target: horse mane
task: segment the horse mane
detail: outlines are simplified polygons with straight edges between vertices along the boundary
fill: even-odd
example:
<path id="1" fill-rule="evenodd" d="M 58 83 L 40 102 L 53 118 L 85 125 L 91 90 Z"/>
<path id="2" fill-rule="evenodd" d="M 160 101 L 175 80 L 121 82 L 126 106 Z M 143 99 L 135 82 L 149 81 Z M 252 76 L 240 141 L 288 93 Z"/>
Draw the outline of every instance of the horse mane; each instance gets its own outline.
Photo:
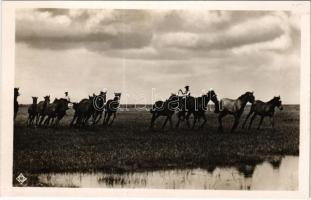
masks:
<path id="1" fill-rule="evenodd" d="M 278 101 L 279 100 L 278 97 L 273 97 L 272 99 L 267 102 L 268 103 L 273 103 Z"/>
<path id="2" fill-rule="evenodd" d="M 245 93 L 238 97 L 238 99 L 242 99 L 249 94 L 246 93 L 248 92 Z"/>

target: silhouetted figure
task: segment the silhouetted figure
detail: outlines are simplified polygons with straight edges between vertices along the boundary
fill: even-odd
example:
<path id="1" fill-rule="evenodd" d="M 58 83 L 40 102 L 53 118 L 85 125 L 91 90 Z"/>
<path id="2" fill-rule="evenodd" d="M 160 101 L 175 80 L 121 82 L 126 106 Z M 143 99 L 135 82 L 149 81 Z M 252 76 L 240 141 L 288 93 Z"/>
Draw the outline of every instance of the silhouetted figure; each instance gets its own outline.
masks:
<path id="1" fill-rule="evenodd" d="M 19 88 L 14 88 L 14 121 L 17 115 L 17 113 L 19 109 L 19 105 L 17 99 L 19 95 L 20 97 Z"/>

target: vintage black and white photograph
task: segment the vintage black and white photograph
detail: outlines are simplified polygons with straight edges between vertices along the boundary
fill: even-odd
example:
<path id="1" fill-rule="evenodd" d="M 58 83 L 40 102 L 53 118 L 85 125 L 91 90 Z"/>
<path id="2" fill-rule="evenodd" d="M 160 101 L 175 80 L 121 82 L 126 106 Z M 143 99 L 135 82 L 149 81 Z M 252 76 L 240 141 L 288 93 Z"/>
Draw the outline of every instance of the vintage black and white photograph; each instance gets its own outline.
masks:
<path id="1" fill-rule="evenodd" d="M 72 8 L 41 7 L 37 8 L 19 8 L 15 10 L 15 40 L 14 93 L 13 161 L 12 187 L 104 188 L 200 190 L 236 190 L 297 191 L 299 187 L 301 81 L 301 13 L 288 10 L 248 10 L 168 9 Z"/>

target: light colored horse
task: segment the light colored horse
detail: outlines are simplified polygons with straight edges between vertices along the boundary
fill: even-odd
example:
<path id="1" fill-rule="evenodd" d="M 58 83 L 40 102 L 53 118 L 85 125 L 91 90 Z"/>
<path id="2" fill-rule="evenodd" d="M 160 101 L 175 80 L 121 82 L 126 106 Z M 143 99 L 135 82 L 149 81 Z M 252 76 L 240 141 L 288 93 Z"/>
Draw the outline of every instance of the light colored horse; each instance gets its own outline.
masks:
<path id="1" fill-rule="evenodd" d="M 253 121 L 258 114 L 261 118 L 259 123 L 257 129 L 260 129 L 260 127 L 263 121 L 264 117 L 268 116 L 269 118 L 270 116 L 270 120 L 272 128 L 274 129 L 274 117 L 275 107 L 277 107 L 281 110 L 283 110 L 283 108 L 280 96 L 276 97 L 274 97 L 274 98 L 267 102 L 265 102 L 258 100 L 252 105 L 251 109 L 244 122 L 242 128 L 244 128 L 247 121 L 249 117 L 253 114 L 253 115 L 249 124 L 248 130 L 249 128 L 250 130 Z"/>
<path id="2" fill-rule="evenodd" d="M 246 92 L 235 100 L 226 98 L 221 99 L 220 104 L 220 111 L 218 117 L 219 125 L 218 130 L 223 133 L 222 118 L 225 116 L 229 114 L 234 116 L 235 120 L 231 130 L 231 133 L 233 133 L 238 125 L 240 118 L 242 114 L 247 103 L 247 102 L 254 103 L 255 99 L 253 92 Z"/>

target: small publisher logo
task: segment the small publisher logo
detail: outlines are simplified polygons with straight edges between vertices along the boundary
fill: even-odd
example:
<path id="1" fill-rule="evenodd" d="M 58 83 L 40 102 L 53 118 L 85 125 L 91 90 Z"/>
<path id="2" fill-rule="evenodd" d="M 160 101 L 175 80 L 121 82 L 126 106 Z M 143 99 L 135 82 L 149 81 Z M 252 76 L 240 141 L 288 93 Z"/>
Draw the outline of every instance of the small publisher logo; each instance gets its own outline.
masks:
<path id="1" fill-rule="evenodd" d="M 17 176 L 16 180 L 21 184 L 22 184 L 28 179 L 21 173 Z"/>

